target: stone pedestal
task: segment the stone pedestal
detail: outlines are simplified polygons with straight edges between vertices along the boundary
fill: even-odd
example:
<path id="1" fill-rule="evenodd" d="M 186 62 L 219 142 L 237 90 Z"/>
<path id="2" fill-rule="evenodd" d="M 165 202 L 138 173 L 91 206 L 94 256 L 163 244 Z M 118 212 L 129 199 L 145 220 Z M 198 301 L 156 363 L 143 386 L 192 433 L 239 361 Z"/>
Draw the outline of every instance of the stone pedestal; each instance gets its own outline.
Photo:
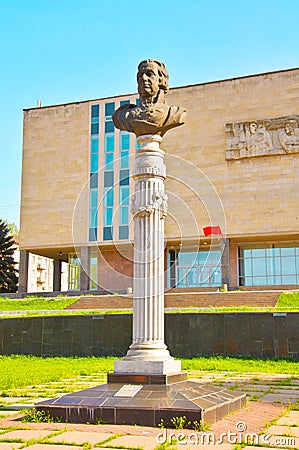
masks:
<path id="1" fill-rule="evenodd" d="M 138 138 L 140 147 L 136 153 L 133 175 L 135 182 L 134 196 L 132 203 L 132 212 L 134 216 L 134 276 L 133 299 L 133 341 L 125 357 L 120 361 L 116 361 L 114 367 L 114 374 L 129 374 L 166 375 L 172 373 L 177 373 L 181 371 L 181 363 L 172 358 L 164 342 L 164 219 L 167 213 L 167 197 L 164 190 L 164 181 L 166 177 L 166 167 L 163 161 L 164 157 L 164 151 L 160 149 L 161 136 L 156 135 L 145 135 Z"/>

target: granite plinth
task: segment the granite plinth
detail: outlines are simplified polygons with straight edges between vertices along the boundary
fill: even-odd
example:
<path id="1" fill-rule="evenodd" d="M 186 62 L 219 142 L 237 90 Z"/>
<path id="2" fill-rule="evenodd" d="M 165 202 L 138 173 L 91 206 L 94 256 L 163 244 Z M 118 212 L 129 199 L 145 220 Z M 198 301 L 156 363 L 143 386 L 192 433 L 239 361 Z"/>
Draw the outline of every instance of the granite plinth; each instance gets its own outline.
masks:
<path id="1" fill-rule="evenodd" d="M 246 394 L 226 389 L 220 386 L 215 386 L 208 384 L 203 384 L 196 380 L 189 380 L 176 383 L 159 385 L 144 384 L 138 390 L 130 389 L 130 385 L 124 385 L 117 383 L 109 383 L 73 393 L 57 398 L 41 402 L 36 404 L 36 409 L 45 411 L 53 417 L 60 418 L 65 421 L 73 423 L 95 423 L 98 419 L 102 419 L 111 424 L 134 424 L 148 426 L 157 426 L 162 419 L 170 424 L 170 418 L 177 416 L 186 416 L 189 421 L 200 421 L 204 423 L 213 423 L 233 411 L 241 408 L 246 403 Z M 120 392 L 131 392 L 126 396 L 121 396 Z"/>
<path id="2" fill-rule="evenodd" d="M 136 384 L 149 384 L 153 385 L 156 384 L 158 385 L 175 383 L 187 380 L 187 373 L 183 372 L 168 374 L 143 374 L 133 373 L 129 374 L 125 373 L 117 373 L 113 372 L 108 374 L 108 383 Z"/>

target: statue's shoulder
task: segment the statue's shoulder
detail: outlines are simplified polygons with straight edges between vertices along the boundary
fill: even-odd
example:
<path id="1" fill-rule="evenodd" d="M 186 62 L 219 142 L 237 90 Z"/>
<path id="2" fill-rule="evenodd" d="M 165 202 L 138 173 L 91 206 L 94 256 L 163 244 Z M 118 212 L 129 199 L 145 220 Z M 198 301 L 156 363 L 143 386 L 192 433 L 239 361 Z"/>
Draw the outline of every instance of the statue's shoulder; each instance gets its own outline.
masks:
<path id="1" fill-rule="evenodd" d="M 124 130 L 131 131 L 131 130 L 127 122 L 128 117 L 129 113 L 133 111 L 136 107 L 136 105 L 132 104 L 123 104 L 113 113 L 112 118 L 115 125 L 118 129 Z"/>
<path id="2" fill-rule="evenodd" d="M 186 109 L 180 106 L 173 105 L 169 107 L 169 113 L 168 117 L 167 122 L 176 124 L 180 125 L 184 123 L 185 123 Z"/>

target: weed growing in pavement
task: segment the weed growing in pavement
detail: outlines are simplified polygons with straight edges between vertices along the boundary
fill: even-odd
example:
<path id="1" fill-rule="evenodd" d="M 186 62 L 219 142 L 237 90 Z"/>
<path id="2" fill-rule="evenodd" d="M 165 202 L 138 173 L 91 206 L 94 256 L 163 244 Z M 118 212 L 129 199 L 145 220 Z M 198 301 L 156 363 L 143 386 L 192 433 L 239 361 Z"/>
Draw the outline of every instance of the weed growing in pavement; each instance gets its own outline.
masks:
<path id="1" fill-rule="evenodd" d="M 59 423 L 63 422 L 63 420 L 60 416 L 55 418 L 45 411 L 39 411 L 34 408 L 32 409 L 27 409 L 23 410 L 24 414 L 22 421 L 22 422 L 41 423 L 39 422 L 48 423 L 54 423 L 58 422 Z"/>

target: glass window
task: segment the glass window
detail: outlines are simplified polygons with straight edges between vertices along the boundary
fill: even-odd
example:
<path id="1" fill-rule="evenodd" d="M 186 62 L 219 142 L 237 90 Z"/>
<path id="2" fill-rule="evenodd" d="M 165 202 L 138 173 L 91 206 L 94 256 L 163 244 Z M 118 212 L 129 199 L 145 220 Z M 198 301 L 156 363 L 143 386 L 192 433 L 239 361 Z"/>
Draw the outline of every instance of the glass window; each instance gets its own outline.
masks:
<path id="1" fill-rule="evenodd" d="M 120 226 L 119 229 L 119 240 L 122 240 L 129 239 L 129 227 L 127 226 Z"/>
<path id="2" fill-rule="evenodd" d="M 91 153 L 98 153 L 99 142 L 98 138 L 92 138 L 91 141 Z"/>
<path id="3" fill-rule="evenodd" d="M 130 135 L 128 134 L 121 133 L 120 136 L 120 150 L 129 150 L 130 148 Z"/>
<path id="4" fill-rule="evenodd" d="M 97 228 L 89 228 L 89 241 L 97 241 Z"/>
<path id="5" fill-rule="evenodd" d="M 121 157 L 120 165 L 121 169 L 129 168 L 129 152 L 125 151 L 122 151 L 120 155 Z"/>
<path id="6" fill-rule="evenodd" d="M 114 102 L 110 102 L 105 104 L 105 116 L 112 116 L 113 112 L 114 114 L 115 108 L 115 104 Z"/>
<path id="7" fill-rule="evenodd" d="M 92 118 L 99 117 L 99 104 L 95 105 L 92 105 L 91 108 L 91 116 Z"/>
<path id="8" fill-rule="evenodd" d="M 98 154 L 96 153 L 91 153 L 90 162 L 90 172 L 92 172 L 93 173 L 98 171 Z"/>
<path id="9" fill-rule="evenodd" d="M 113 238 L 113 228 L 111 227 L 104 227 L 103 230 L 103 239 L 104 241 L 108 240 L 112 240 Z"/>
<path id="10" fill-rule="evenodd" d="M 114 134 L 106 134 L 105 137 L 105 152 L 113 152 L 114 150 Z"/>
<path id="11" fill-rule="evenodd" d="M 204 251 L 204 252 L 189 251 L 181 252 L 172 250 L 172 257 L 169 261 L 169 264 L 173 265 L 174 267 L 168 269 L 172 271 L 171 282 L 173 287 L 184 287 L 209 286 L 220 286 L 222 281 L 221 278 L 221 252 L 217 250 L 208 252 Z"/>
<path id="12" fill-rule="evenodd" d="M 104 172 L 104 187 L 111 186 L 115 185 L 114 184 L 114 172 L 112 171 L 106 171 L 108 172 Z"/>
<path id="13" fill-rule="evenodd" d="M 270 244 L 256 245 L 251 248 L 251 253 L 249 253 L 249 249 L 240 246 L 239 251 L 239 258 L 240 284 L 247 286 L 265 286 L 289 284 L 298 284 L 299 281 L 296 258 L 295 254 L 299 244 L 286 243 L 288 244 Z M 245 254 L 249 257 L 243 258 Z M 251 265 L 252 270 L 248 269 Z"/>
<path id="14" fill-rule="evenodd" d="M 98 186 L 98 173 L 94 173 L 90 174 L 90 188 L 97 188 Z"/>
<path id="15" fill-rule="evenodd" d="M 95 228 L 97 228 L 97 208 L 90 208 L 90 227 Z"/>
<path id="16" fill-rule="evenodd" d="M 91 126 L 91 135 L 98 135 L 99 133 L 99 123 L 92 123 Z"/>
<path id="17" fill-rule="evenodd" d="M 106 121 L 105 124 L 105 133 L 113 133 L 114 131 L 114 125 L 113 121 Z"/>
<path id="18" fill-rule="evenodd" d="M 122 106 L 126 104 L 130 104 L 130 100 L 123 100 L 121 101 L 120 102 L 120 106 Z"/>
<path id="19" fill-rule="evenodd" d="M 97 255 L 93 256 L 93 254 L 91 254 L 90 259 L 90 284 L 89 289 L 92 290 L 96 290 L 98 287 L 97 283 L 98 281 L 98 264 Z"/>
<path id="20" fill-rule="evenodd" d="M 124 225 L 128 224 L 129 220 L 129 208 L 127 207 L 124 207 L 120 208 L 120 225 Z"/>
<path id="21" fill-rule="evenodd" d="M 110 226 L 112 225 L 113 215 L 113 208 L 111 207 L 109 208 L 105 208 L 104 219 L 104 226 Z"/>
<path id="22" fill-rule="evenodd" d="M 97 208 L 98 204 L 98 193 L 97 189 L 91 189 L 90 192 L 90 204 L 91 208 Z"/>
<path id="23" fill-rule="evenodd" d="M 110 171 L 114 169 L 114 154 L 112 153 L 106 153 L 105 156 L 105 169 L 108 171 Z"/>
<path id="24" fill-rule="evenodd" d="M 127 185 L 129 185 L 129 170 L 120 170 L 120 186 Z"/>
<path id="25" fill-rule="evenodd" d="M 129 205 L 129 202 L 130 190 L 128 186 L 120 186 L 120 205 Z"/>
<path id="26" fill-rule="evenodd" d="M 114 204 L 114 189 L 112 188 L 105 188 L 104 201 L 104 206 L 113 206 Z"/>
<path id="27" fill-rule="evenodd" d="M 69 271 L 68 288 L 71 290 L 79 290 L 80 288 L 80 259 L 75 255 L 70 253 L 69 258 Z"/>

